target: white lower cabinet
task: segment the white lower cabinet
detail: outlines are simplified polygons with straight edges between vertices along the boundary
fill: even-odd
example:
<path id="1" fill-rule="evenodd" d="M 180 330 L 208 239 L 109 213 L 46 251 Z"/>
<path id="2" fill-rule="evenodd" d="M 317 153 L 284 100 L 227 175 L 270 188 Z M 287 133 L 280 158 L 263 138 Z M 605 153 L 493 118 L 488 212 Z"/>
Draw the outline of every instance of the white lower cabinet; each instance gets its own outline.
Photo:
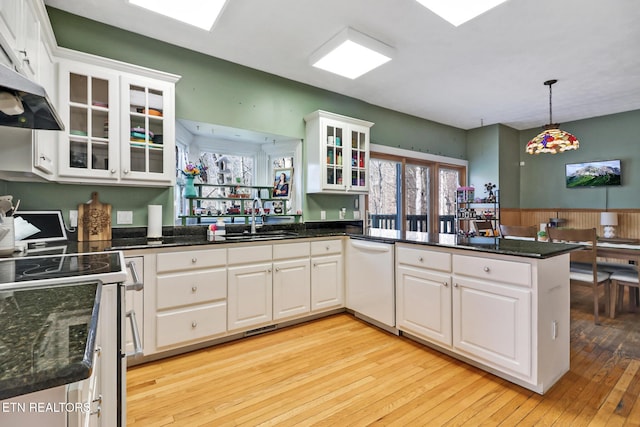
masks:
<path id="1" fill-rule="evenodd" d="M 227 329 L 226 317 L 227 311 L 227 277 L 226 270 L 227 254 L 225 248 L 164 253 L 157 254 L 155 286 L 154 292 L 150 293 L 148 285 L 145 294 L 146 302 L 152 301 L 155 338 L 153 349 L 147 349 L 146 343 L 150 341 L 145 338 L 145 353 L 198 343 L 224 335 Z"/>
<path id="2" fill-rule="evenodd" d="M 437 348 L 539 393 L 545 393 L 569 368 L 569 296 L 568 255 L 542 259 L 490 254 L 467 255 L 469 251 L 438 249 L 429 249 L 422 245 L 396 244 L 396 271 L 397 327 L 404 333 L 432 344 Z"/>
<path id="3" fill-rule="evenodd" d="M 456 277 L 454 282 L 452 319 L 454 319 L 453 340 L 453 347 L 463 353 L 480 358 L 492 365 L 528 377 L 531 373 L 531 338 L 532 332 L 531 293 L 529 289 L 498 285 L 480 280 Z"/>
<path id="4" fill-rule="evenodd" d="M 342 240 L 336 239 L 337 240 L 317 241 L 311 242 L 311 311 L 319 311 L 343 307 L 345 299 L 343 258 L 342 251 Z"/>
<path id="5" fill-rule="evenodd" d="M 272 261 L 272 245 L 257 245 L 253 246 L 230 247 L 228 251 L 229 265 L 227 272 L 228 276 L 228 311 L 227 315 L 229 331 L 237 332 L 268 324 L 273 320 L 273 307 L 272 300 L 273 296 Z"/>
<path id="6" fill-rule="evenodd" d="M 311 300 L 310 247 L 309 242 L 294 242 L 296 243 L 274 244 L 273 249 L 273 316 L 274 320 L 303 316 L 310 312 Z"/>
<path id="7" fill-rule="evenodd" d="M 452 338 L 451 293 L 450 289 L 451 275 L 444 273 L 402 265 L 399 265 L 396 270 L 397 296 L 397 325 L 399 329 L 410 331 L 446 346 L 452 346 Z"/>

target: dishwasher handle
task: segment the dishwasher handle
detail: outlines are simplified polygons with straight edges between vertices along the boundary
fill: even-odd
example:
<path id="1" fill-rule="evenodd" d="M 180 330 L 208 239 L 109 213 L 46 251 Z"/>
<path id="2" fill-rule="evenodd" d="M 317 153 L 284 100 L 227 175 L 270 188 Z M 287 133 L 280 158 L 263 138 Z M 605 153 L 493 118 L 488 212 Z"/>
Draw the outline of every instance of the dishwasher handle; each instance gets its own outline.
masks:
<path id="1" fill-rule="evenodd" d="M 377 252 L 390 252 L 393 246 L 389 244 L 363 242 L 359 241 L 351 240 L 352 247 L 368 251 Z"/>
<path id="2" fill-rule="evenodd" d="M 140 278 L 136 268 L 135 262 L 129 260 L 126 264 L 130 271 L 134 283 L 127 283 L 125 286 L 125 290 L 129 291 L 131 290 L 135 291 L 139 291 L 143 290 L 144 284 Z"/>

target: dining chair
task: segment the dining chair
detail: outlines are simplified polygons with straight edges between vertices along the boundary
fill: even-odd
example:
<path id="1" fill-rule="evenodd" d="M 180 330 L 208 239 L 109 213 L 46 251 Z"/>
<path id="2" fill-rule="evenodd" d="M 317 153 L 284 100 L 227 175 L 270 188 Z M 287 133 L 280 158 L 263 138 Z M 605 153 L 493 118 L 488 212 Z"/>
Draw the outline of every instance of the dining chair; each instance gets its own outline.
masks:
<path id="1" fill-rule="evenodd" d="M 621 311 L 623 307 L 624 289 L 625 286 L 629 288 L 629 304 L 630 310 L 635 312 L 640 305 L 640 273 L 636 267 L 634 268 L 621 269 L 612 273 L 610 277 L 611 283 L 611 317 L 615 318 L 616 310 Z"/>
<path id="2" fill-rule="evenodd" d="M 527 226 L 509 225 L 505 225 L 501 224 L 500 227 L 501 236 L 506 237 L 510 236 L 517 237 L 532 238 L 535 240 L 537 236 L 537 232 L 538 230 L 536 226 Z"/>
<path id="3" fill-rule="evenodd" d="M 597 236 L 595 228 L 587 229 L 567 229 L 563 228 L 549 227 L 547 230 L 549 241 L 554 242 L 584 243 L 584 249 L 571 252 L 570 257 L 571 261 L 570 266 L 570 280 L 576 282 L 589 283 L 592 288 L 594 304 L 594 322 L 599 325 L 599 290 L 598 286 L 602 284 L 604 288 L 605 300 L 605 313 L 609 313 L 611 304 L 610 291 L 610 279 L 611 273 L 597 268 Z"/>
<path id="4" fill-rule="evenodd" d="M 494 237 L 494 230 L 493 225 L 491 221 L 474 221 L 473 220 L 474 226 L 478 234 L 482 236 L 489 234 Z"/>

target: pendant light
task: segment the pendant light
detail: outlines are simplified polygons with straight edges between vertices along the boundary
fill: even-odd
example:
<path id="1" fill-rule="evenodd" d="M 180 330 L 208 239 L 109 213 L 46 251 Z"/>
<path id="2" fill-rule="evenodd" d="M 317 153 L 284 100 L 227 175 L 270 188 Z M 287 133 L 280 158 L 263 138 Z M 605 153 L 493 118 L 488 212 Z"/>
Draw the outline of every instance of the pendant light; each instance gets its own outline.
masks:
<path id="1" fill-rule="evenodd" d="M 552 85 L 558 82 L 556 79 L 544 81 L 544 85 L 549 86 L 549 108 L 550 118 L 549 123 L 545 126 L 543 131 L 527 143 L 526 152 L 530 154 L 550 153 L 553 154 L 570 150 L 576 150 L 579 146 L 579 141 L 575 136 L 568 132 L 559 129 L 559 124 L 554 124 L 552 118 Z"/>

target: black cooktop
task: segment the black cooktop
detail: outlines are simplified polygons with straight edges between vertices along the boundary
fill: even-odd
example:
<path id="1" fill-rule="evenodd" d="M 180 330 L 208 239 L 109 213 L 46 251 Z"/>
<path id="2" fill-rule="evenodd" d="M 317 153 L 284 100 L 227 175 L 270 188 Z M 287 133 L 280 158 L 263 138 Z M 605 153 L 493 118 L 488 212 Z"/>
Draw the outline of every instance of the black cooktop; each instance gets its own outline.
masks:
<path id="1" fill-rule="evenodd" d="M 113 273 L 122 271 L 121 258 L 118 252 L 100 252 L 96 253 L 71 254 L 4 259 L 0 261 L 0 284 L 5 283 L 24 282 L 29 281 L 73 277 L 91 275 L 98 275 L 106 273 Z"/>

